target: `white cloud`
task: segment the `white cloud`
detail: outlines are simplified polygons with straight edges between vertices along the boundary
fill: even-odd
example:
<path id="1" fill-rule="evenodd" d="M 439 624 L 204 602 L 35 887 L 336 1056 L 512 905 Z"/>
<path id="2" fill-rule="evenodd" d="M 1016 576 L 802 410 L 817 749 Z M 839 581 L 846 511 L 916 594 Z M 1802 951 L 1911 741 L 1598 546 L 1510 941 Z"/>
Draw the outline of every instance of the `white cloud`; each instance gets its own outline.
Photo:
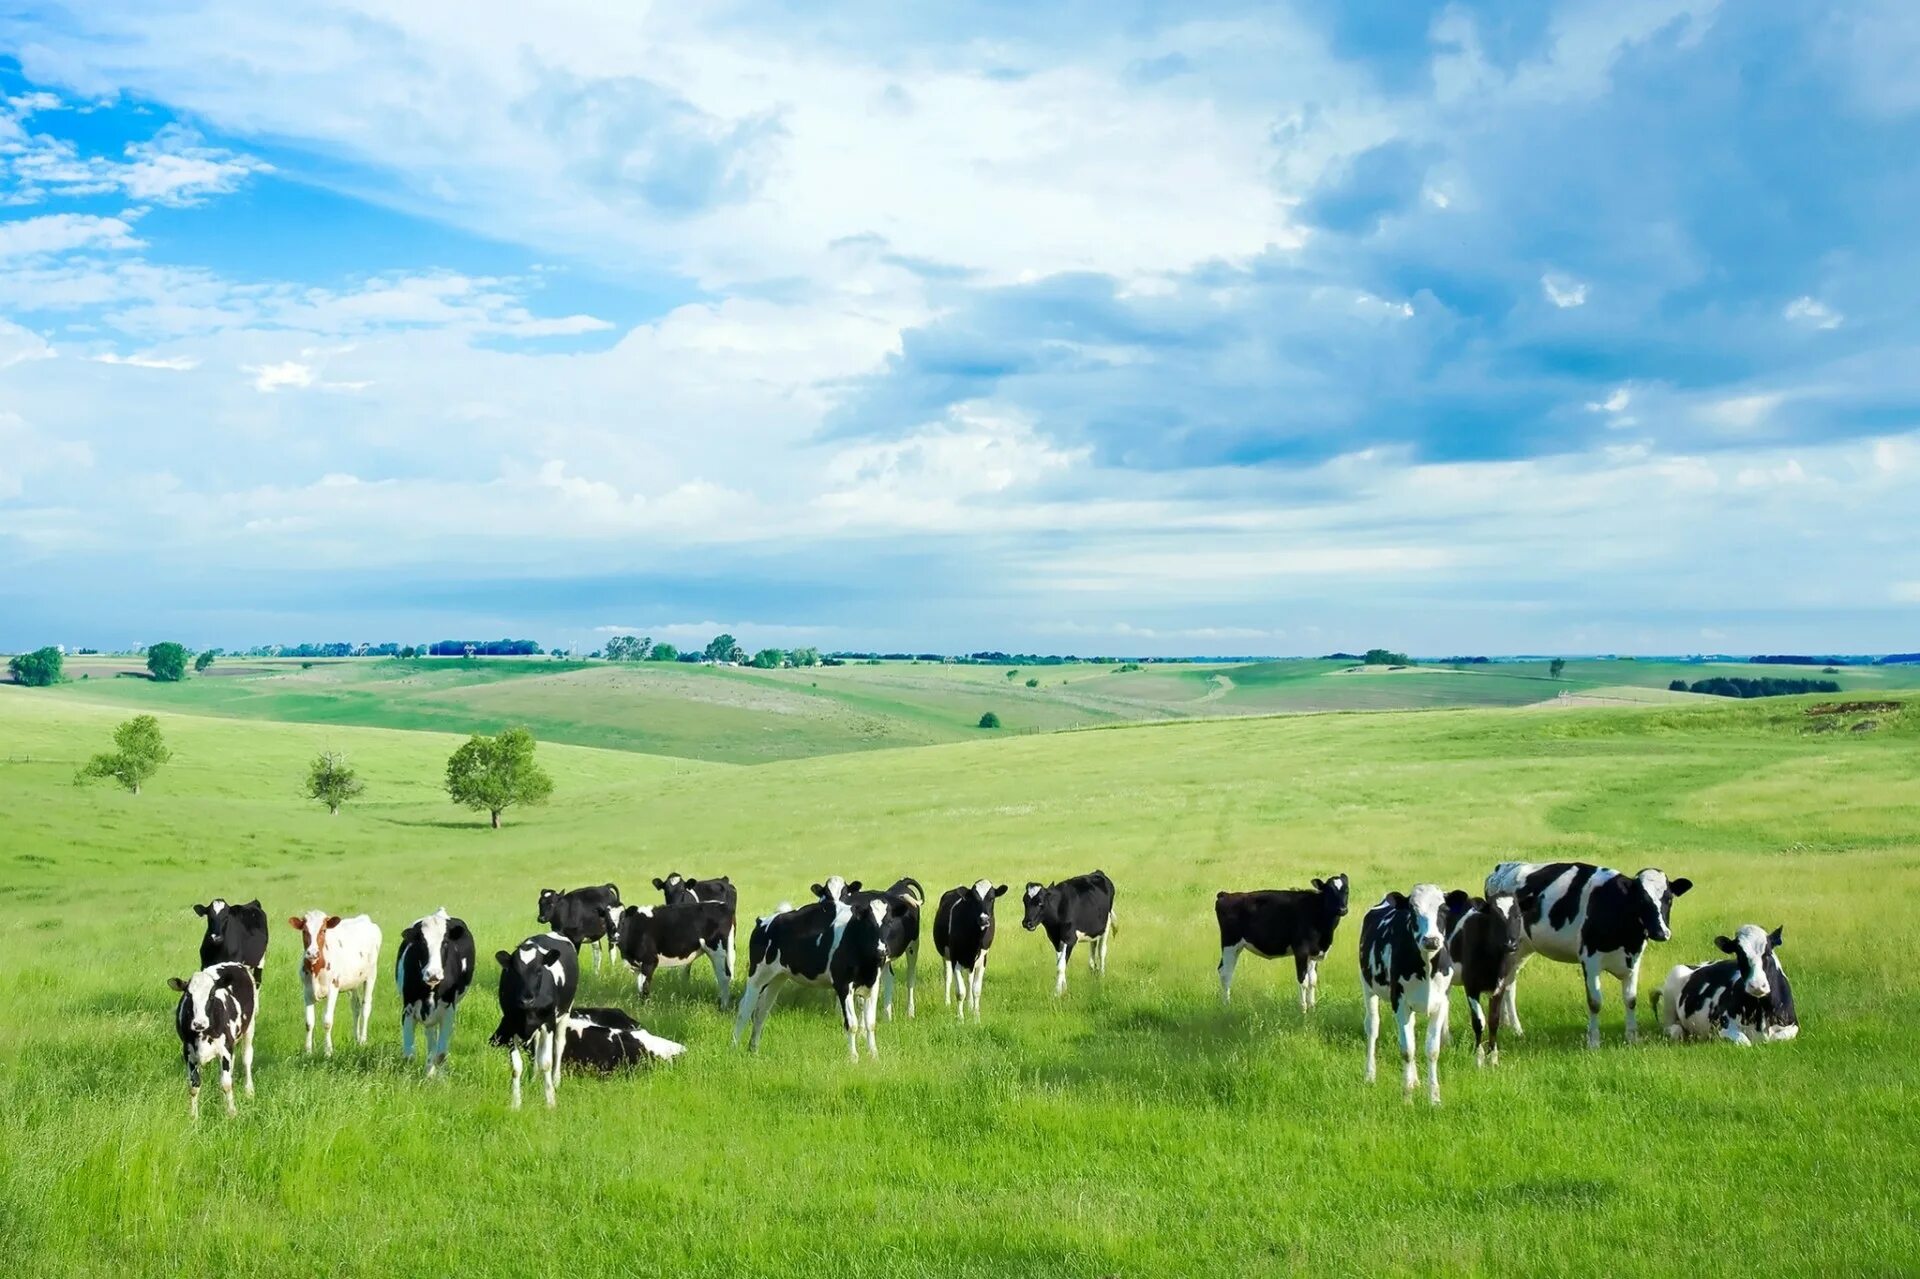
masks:
<path id="1" fill-rule="evenodd" d="M 266 393 L 274 392 L 285 388 L 304 389 L 314 385 L 315 373 L 312 366 L 293 361 L 285 361 L 279 363 L 256 366 L 246 366 L 245 371 L 255 374 L 253 384 L 256 390 Z"/>
<path id="2" fill-rule="evenodd" d="M 1911 603 L 1920 604 L 1920 580 L 1894 583 L 1889 589 L 1889 595 L 1892 600 L 1899 603 Z"/>
<path id="3" fill-rule="evenodd" d="M 1699 409 L 1700 416 L 1714 425 L 1737 431 L 1749 430 L 1763 423 L 1786 398 L 1783 392 L 1768 392 L 1722 398 L 1708 402 Z"/>
<path id="4" fill-rule="evenodd" d="M 1783 311 L 1784 319 L 1820 330 L 1831 330 L 1840 327 L 1844 319 L 1842 315 L 1825 304 L 1809 296 L 1802 296 L 1789 303 Z"/>
<path id="5" fill-rule="evenodd" d="M 40 334 L 0 318 L 0 370 L 22 362 L 54 358 L 56 353 Z"/>
<path id="6" fill-rule="evenodd" d="M 83 249 L 124 251 L 142 247 L 142 242 L 133 236 L 129 223 L 121 217 L 57 213 L 0 223 L 0 259 L 56 254 Z"/>
<path id="7" fill-rule="evenodd" d="M 148 353 L 136 353 L 125 357 L 108 351 L 91 357 L 94 361 L 111 365 L 119 365 L 151 370 L 161 370 L 177 372 L 189 372 L 199 367 L 200 360 L 191 356 L 158 356 Z"/>
<path id="8" fill-rule="evenodd" d="M 1587 301 L 1588 285 L 1569 276 L 1550 273 L 1542 276 L 1540 282 L 1544 295 L 1556 307 L 1566 309 L 1582 306 Z"/>

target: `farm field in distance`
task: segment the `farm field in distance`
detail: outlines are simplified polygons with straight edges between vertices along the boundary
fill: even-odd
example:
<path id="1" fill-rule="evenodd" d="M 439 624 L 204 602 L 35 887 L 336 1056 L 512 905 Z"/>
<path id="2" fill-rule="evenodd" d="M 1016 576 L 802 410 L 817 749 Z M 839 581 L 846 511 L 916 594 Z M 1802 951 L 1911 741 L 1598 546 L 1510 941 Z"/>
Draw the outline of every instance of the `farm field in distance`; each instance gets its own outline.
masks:
<path id="1" fill-rule="evenodd" d="M 0 686 L 0 1253 L 24 1276 L 134 1273 L 533 1275 L 592 1257 L 596 1272 L 693 1275 L 1722 1274 L 1735 1257 L 1830 1273 L 1895 1273 L 1913 1266 L 1920 1155 L 1910 1134 L 1920 1063 L 1920 697 L 1842 673 L 1842 696 L 1646 705 L 1198 719 L 1220 701 L 1239 713 L 1305 708 L 1288 700 L 1371 677 L 1278 668 L 1226 671 L 1234 687 L 1196 708 L 1217 671 L 1039 668 L 1033 721 L 998 668 L 867 667 L 781 673 L 664 672 L 657 687 L 617 693 L 628 670 L 553 666 L 485 678 L 376 680 L 383 663 L 201 679 L 174 688 L 98 678 L 45 691 Z M 879 1061 L 848 1064 L 836 1010 L 822 992 L 789 991 L 756 1059 L 733 1049 L 701 964 L 688 986 L 667 974 L 639 1016 L 649 1029 L 689 1045 L 673 1067 L 609 1081 L 569 1075 L 557 1111 L 507 1109 L 507 1064 L 484 1040 L 497 1018 L 491 953 L 534 932 L 540 888 L 618 882 L 630 902 L 666 871 L 733 875 L 746 919 L 832 872 L 874 882 L 912 873 L 930 895 L 984 875 L 1012 885 L 992 952 L 980 1024 L 953 1024 L 930 939 L 920 965 L 919 1017 L 881 1022 Z M 1643 1043 L 1622 1044 L 1618 985 L 1608 979 L 1600 1051 L 1581 1047 L 1586 1022 L 1578 970 L 1536 959 L 1525 971 L 1526 1038 L 1503 1044 L 1503 1065 L 1477 1072 L 1464 1012 L 1442 1066 L 1445 1106 L 1403 1105 L 1391 1032 L 1383 1033 L 1381 1082 L 1363 1085 L 1359 1001 L 1354 970 L 1360 913 L 1417 880 L 1473 889 L 1499 859 L 1584 859 L 1690 877 L 1643 979 Z M 471 922 L 482 969 L 454 1037 L 450 1079 L 429 1084 L 399 1060 L 397 1002 L 389 978 L 374 997 L 373 1042 L 300 1056 L 297 963 L 285 917 L 311 906 L 370 913 L 383 930 L 388 973 L 403 927 L 441 904 Z M 257 1063 L 258 1096 L 190 1123 L 166 983 L 197 966 L 193 902 L 258 896 L 277 925 L 269 951 Z M 1743 1052 L 1718 1043 L 1672 1047 L 1654 1029 L 1647 995 L 1672 963 L 1709 959 L 1715 933 L 1782 923 L 1803 1033 L 1796 1042 Z M 1290 963 L 1241 962 L 1230 1010 L 1219 1005 L 1212 894 L 1348 871 L 1354 909 L 1323 969 L 1320 1007 L 1301 1014 Z M 850 732 L 794 733 L 788 754 L 752 768 L 690 757 L 721 691 L 767 698 L 863 698 L 936 744 L 867 751 Z M 495 833 L 438 789 L 448 751 L 496 709 L 542 736 L 557 792 Z M 1018 885 L 1100 867 L 1118 883 L 1118 929 L 1104 979 L 1078 953 L 1063 999 L 1053 998 L 1051 951 L 1019 926 Z M 71 784 L 75 769 L 132 709 L 154 709 L 176 755 L 140 796 Z M 988 697 L 1016 729 L 1092 712 L 1069 698 L 1119 697 L 1178 721 L 1095 732 L 966 738 L 945 717 Z M 653 753 L 561 744 L 557 739 L 618 733 L 615 696 L 683 706 Z M 337 817 L 299 798 L 305 761 L 325 747 L 345 748 L 370 789 Z M 1842 717 L 1872 731 L 1814 731 L 1809 706 L 1891 691 L 1900 709 Z M 1627 679 L 1632 662 L 1572 663 L 1561 686 L 1665 688 L 1664 672 Z M 767 708 L 715 719 L 711 754 L 766 760 L 745 747 Z M 581 1002 L 635 1008 L 631 978 L 585 968 Z"/>

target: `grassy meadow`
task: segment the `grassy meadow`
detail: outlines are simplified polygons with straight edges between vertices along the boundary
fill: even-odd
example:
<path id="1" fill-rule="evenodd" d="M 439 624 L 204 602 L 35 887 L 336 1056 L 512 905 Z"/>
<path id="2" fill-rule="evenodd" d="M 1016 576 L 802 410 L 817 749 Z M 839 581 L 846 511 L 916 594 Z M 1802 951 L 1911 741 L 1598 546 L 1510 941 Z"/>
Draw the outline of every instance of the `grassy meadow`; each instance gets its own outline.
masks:
<path id="1" fill-rule="evenodd" d="M 0 1252 L 21 1275 L 194 1274 L 737 1275 L 1717 1274 L 1736 1266 L 1849 1274 L 1911 1271 L 1920 1203 L 1914 957 L 1920 926 L 1920 698 L 1865 731 L 1813 731 L 1812 698 L 1530 712 L 1499 709 L 1197 720 L 738 764 L 546 743 L 556 800 L 491 832 L 437 789 L 453 736 L 484 724 L 394 689 L 396 727 L 352 727 L 374 713 L 348 696 L 273 713 L 208 678 L 171 691 L 128 679 L 0 695 Z M 641 1020 L 690 1048 L 675 1067 L 613 1080 L 568 1076 L 556 1110 L 508 1111 L 506 1058 L 484 1044 L 496 1018 L 491 952 L 533 932 L 537 890 L 614 879 L 633 901 L 664 871 L 733 875 L 750 916 L 832 872 L 879 881 L 914 873 L 932 894 L 983 875 L 1017 885 L 1098 867 L 1117 880 L 1119 927 L 1104 980 L 1077 958 L 1065 999 L 1052 997 L 1052 954 L 1003 901 L 979 1025 L 954 1025 L 927 940 L 917 1019 L 880 1025 L 880 1061 L 849 1065 L 836 1013 L 823 993 L 788 991 L 756 1059 L 731 1049 L 704 964 L 688 986 L 666 975 Z M 1379 1085 L 1364 1086 L 1353 950 L 1365 905 L 1418 879 L 1474 888 L 1494 861 L 1515 857 L 1659 866 L 1698 885 L 1675 909 L 1675 941 L 1652 949 L 1643 991 L 1742 922 L 1782 924 L 1804 1031 L 1796 1042 L 1743 1052 L 1724 1045 L 1622 1044 L 1617 985 L 1608 983 L 1602 1050 L 1587 1052 L 1578 970 L 1536 960 L 1523 979 L 1527 1038 L 1510 1041 L 1498 1070 L 1475 1071 L 1459 999 L 1439 1110 L 1403 1105 L 1390 1030 Z M 297 966 L 286 914 L 319 906 L 374 915 L 390 962 L 405 924 L 442 904 L 474 926 L 484 958 L 442 1082 L 402 1065 L 391 980 L 378 990 L 370 1045 L 352 1045 L 343 1004 L 333 1060 L 301 1058 Z M 166 979 L 194 968 L 201 925 L 189 907 L 214 895 L 261 899 L 276 924 L 262 999 L 256 1097 L 190 1123 Z M 1288 963 L 1242 962 L 1231 1011 L 1217 1000 L 1214 890 L 1300 884 L 1339 869 L 1354 877 L 1354 907 L 1323 973 L 1321 1006 L 1302 1016 Z M 130 707 L 157 708 L 176 757 L 139 797 L 71 780 Z M 346 748 L 370 791 L 335 819 L 298 796 L 304 761 L 326 746 Z M 783 692 L 812 682 L 898 706 L 917 668 L 836 668 L 741 684 Z M 1124 680 L 1175 707 L 1206 693 L 1211 671 L 1085 674 L 1087 699 Z M 481 705 L 558 672 L 457 684 L 454 707 Z M 581 1002 L 633 1006 L 632 980 L 588 967 Z M 1277 671 L 1229 676 L 1252 691 L 1343 676 Z M 1021 705 L 996 667 L 982 670 L 996 707 Z M 1586 688 L 1628 684 L 1612 662 Z"/>

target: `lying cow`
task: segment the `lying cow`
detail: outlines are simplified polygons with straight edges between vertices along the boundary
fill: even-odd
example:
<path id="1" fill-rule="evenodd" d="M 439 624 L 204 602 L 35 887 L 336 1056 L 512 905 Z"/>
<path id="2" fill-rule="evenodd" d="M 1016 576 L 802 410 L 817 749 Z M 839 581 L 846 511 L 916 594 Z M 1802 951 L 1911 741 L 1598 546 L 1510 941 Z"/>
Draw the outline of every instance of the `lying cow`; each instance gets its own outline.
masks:
<path id="1" fill-rule="evenodd" d="M 685 1045 L 651 1034 L 639 1026 L 630 1015 L 616 1008 L 589 1007 L 574 1009 L 564 1020 L 563 1064 L 571 1064 L 603 1074 L 658 1061 L 671 1061 L 685 1052 Z"/>
<path id="2" fill-rule="evenodd" d="M 1718 936 L 1715 945 L 1733 958 L 1698 966 L 1678 965 L 1669 972 L 1662 989 L 1654 993 L 1655 1009 L 1670 1039 L 1706 1038 L 1716 1034 L 1739 1046 L 1795 1039 L 1799 1028 L 1790 984 L 1775 953 L 1783 944 L 1783 927 L 1767 933 L 1759 925 L 1741 925 L 1734 937 Z"/>
<path id="3" fill-rule="evenodd" d="M 521 1105 L 522 1047 L 526 1047 L 543 1081 L 547 1106 L 554 1107 L 561 1060 L 560 1025 L 572 1009 L 579 985 L 578 951 L 571 941 L 555 932 L 528 937 L 513 951 L 498 951 L 495 957 L 501 969 L 498 996 L 502 1019 L 490 1039 L 491 1044 L 510 1048 L 512 1107 Z"/>
<path id="4" fill-rule="evenodd" d="M 1632 876 L 1586 863 L 1559 862 L 1541 865 L 1514 862 L 1498 865 L 1484 883 L 1488 898 L 1510 893 L 1519 905 L 1526 936 L 1521 949 L 1521 961 L 1536 952 L 1560 962 L 1579 964 L 1584 972 L 1589 1012 L 1588 1047 L 1600 1045 L 1601 973 L 1608 973 L 1620 979 L 1625 1010 L 1625 1038 L 1630 1044 L 1637 1039 L 1637 983 L 1642 956 L 1648 941 L 1669 941 L 1672 900 L 1691 890 L 1692 882 L 1649 867 Z M 1517 978 L 1505 1001 L 1506 1024 L 1518 1034 L 1523 1034 L 1517 1009 Z"/>
<path id="5" fill-rule="evenodd" d="M 1104 975 L 1115 920 L 1114 911 L 1115 888 L 1111 880 L 1100 870 L 1047 885 L 1029 881 L 1024 892 L 1024 912 L 1022 925 L 1028 932 L 1043 926 L 1057 956 L 1056 996 L 1065 994 L 1067 986 L 1067 965 L 1073 948 L 1079 941 L 1089 941 L 1089 969 Z"/>
<path id="6" fill-rule="evenodd" d="M 732 1038 L 736 1045 L 750 1020 L 753 1028 L 748 1050 L 757 1051 L 765 1023 L 783 986 L 789 982 L 832 988 L 841 1007 L 852 1059 L 858 1061 L 858 1036 L 863 1025 L 870 1057 L 877 1057 L 875 1034 L 877 991 L 889 959 L 885 933 L 889 904 L 883 896 L 857 902 L 826 896 L 798 909 L 783 907 L 775 914 L 758 919 L 750 936 L 750 967 Z M 864 1015 L 855 1005 L 863 997 Z"/>
<path id="7" fill-rule="evenodd" d="M 331 1035 L 338 995 L 344 990 L 349 993 L 354 1005 L 354 1037 L 359 1044 L 367 1043 L 373 990 L 377 980 L 378 956 L 382 941 L 381 930 L 364 914 L 345 918 L 314 909 L 303 916 L 290 916 L 288 923 L 303 934 L 302 980 L 305 1022 L 304 1052 L 312 1052 L 316 1002 L 324 998 L 325 1055 L 331 1056 L 333 1049 Z"/>
<path id="8" fill-rule="evenodd" d="M 1311 889 L 1267 890 L 1248 892 L 1221 892 L 1216 895 L 1215 909 L 1220 931 L 1221 956 L 1219 970 L 1222 1004 L 1229 1003 L 1234 972 L 1240 954 L 1245 950 L 1267 960 L 1290 954 L 1295 960 L 1302 1012 L 1317 1004 L 1318 964 L 1330 950 L 1339 921 L 1349 912 L 1349 883 L 1346 874 L 1337 874 L 1328 879 L 1313 879 Z"/>
<path id="9" fill-rule="evenodd" d="M 471 985 L 476 963 L 476 943 L 464 920 L 449 916 L 444 907 L 414 922 L 404 931 L 395 967 L 395 982 L 401 1003 L 403 1057 L 412 1060 L 416 1025 L 426 1032 L 425 1070 L 430 1079 L 446 1060 L 458 1005 Z"/>
<path id="10" fill-rule="evenodd" d="M 1431 1105 L 1440 1105 L 1438 1059 L 1447 1024 L 1448 992 L 1454 969 L 1445 943 L 1447 902 L 1439 886 L 1421 883 L 1406 894 L 1391 892 L 1362 918 L 1359 948 L 1360 977 L 1363 994 L 1366 1047 L 1365 1081 L 1375 1081 L 1380 998 L 1389 999 L 1396 1020 L 1405 1073 L 1405 1097 L 1410 1102 L 1420 1080 L 1415 1054 L 1416 1021 L 1421 1015 L 1427 1018 L 1426 1050 Z"/>
<path id="11" fill-rule="evenodd" d="M 1446 896 L 1450 921 L 1447 933 L 1448 950 L 1455 969 L 1453 984 L 1464 989 L 1474 1035 L 1476 1065 L 1498 1064 L 1498 1032 L 1504 1006 L 1521 962 L 1520 946 L 1526 934 L 1517 904 L 1511 895 L 1498 895 L 1488 901 L 1457 889 Z M 1490 1001 L 1483 1013 L 1482 1000 Z"/>
<path id="12" fill-rule="evenodd" d="M 733 909 L 721 902 L 684 901 L 674 905 L 625 907 L 619 917 L 615 933 L 615 947 L 636 975 L 638 994 L 644 1000 L 649 994 L 653 975 L 659 968 L 685 968 L 703 956 L 711 962 L 721 1009 L 726 1010 L 731 1004 Z"/>
<path id="13" fill-rule="evenodd" d="M 194 905 L 194 912 L 206 920 L 205 931 L 200 947 L 200 962 L 203 969 L 224 962 L 239 962 L 249 967 L 257 988 L 261 979 L 270 930 L 266 913 L 257 899 L 246 903 L 230 904 L 223 899 L 215 898 L 210 903 Z"/>
<path id="14" fill-rule="evenodd" d="M 238 1048 L 244 1068 L 244 1087 L 248 1096 L 255 1094 L 252 1073 L 257 991 L 250 968 L 240 962 L 221 962 L 201 969 L 188 979 L 172 978 L 167 984 L 181 995 L 176 1008 L 176 1025 L 188 1077 L 190 1115 L 197 1119 L 202 1067 L 216 1059 L 220 1061 L 220 1084 L 229 1116 L 237 1113 L 233 1097 L 233 1061 Z"/>
<path id="15" fill-rule="evenodd" d="M 954 989 L 959 989 L 958 1017 L 964 1020 L 970 1001 L 976 1022 L 981 1018 L 980 1001 L 988 953 L 995 935 L 995 901 L 1007 893 L 1009 885 L 996 885 L 984 878 L 971 885 L 949 889 L 939 901 L 932 928 L 934 945 L 944 964 L 943 1001 L 952 1003 Z"/>
<path id="16" fill-rule="evenodd" d="M 613 957 L 613 935 L 622 906 L 619 890 L 613 883 L 571 890 L 543 889 L 539 895 L 537 920 L 570 941 L 577 952 L 584 948 L 591 949 L 596 973 L 600 970 L 603 948 L 609 964 Z"/>

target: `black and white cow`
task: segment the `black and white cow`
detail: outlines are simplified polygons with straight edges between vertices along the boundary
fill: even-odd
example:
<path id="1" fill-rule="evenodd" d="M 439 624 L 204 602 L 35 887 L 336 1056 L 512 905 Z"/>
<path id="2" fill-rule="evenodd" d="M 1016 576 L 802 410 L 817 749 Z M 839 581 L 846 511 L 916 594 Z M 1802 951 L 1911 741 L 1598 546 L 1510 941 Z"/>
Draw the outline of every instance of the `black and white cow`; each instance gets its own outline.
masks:
<path id="1" fill-rule="evenodd" d="M 537 920 L 570 941 L 578 952 L 584 947 L 591 950 L 596 973 L 600 970 L 603 947 L 609 963 L 612 959 L 613 935 L 622 904 L 617 885 L 608 884 L 571 890 L 544 889 L 540 892 Z"/>
<path id="2" fill-rule="evenodd" d="M 395 969 L 395 981 L 401 1004 L 403 1057 L 413 1059 L 416 1025 L 426 1033 L 425 1069 L 431 1079 L 447 1057 L 457 1009 L 474 976 L 477 955 L 475 941 L 464 920 L 449 916 L 444 907 L 416 921 L 403 932 Z"/>
<path id="3" fill-rule="evenodd" d="M 671 1061 L 685 1052 L 685 1045 L 648 1033 L 628 1014 L 620 1009 L 603 1007 L 589 1007 L 574 1009 L 564 1020 L 563 1062 L 603 1074 L 656 1061 Z"/>
<path id="4" fill-rule="evenodd" d="M 959 992 L 958 1016 L 964 1021 L 970 1001 L 976 1022 L 981 1018 L 980 1002 L 988 953 L 995 935 L 995 901 L 1007 893 L 1009 886 L 981 878 L 972 885 L 949 889 L 939 901 L 932 928 L 934 945 L 944 964 L 943 1001 L 951 1003 L 956 987 Z"/>
<path id="5" fill-rule="evenodd" d="M 721 1010 L 730 1007 L 733 969 L 733 909 L 725 903 L 687 900 L 675 905 L 627 906 L 619 916 L 615 934 L 615 947 L 636 975 L 638 995 L 644 1000 L 649 994 L 652 976 L 659 968 L 685 968 L 704 955 L 711 962 Z"/>
<path id="6" fill-rule="evenodd" d="M 1732 958 L 1697 966 L 1677 965 L 1670 971 L 1661 990 L 1654 992 L 1655 1009 L 1670 1039 L 1705 1038 L 1718 1035 L 1737 1045 L 1790 1040 L 1798 1035 L 1798 1023 L 1790 984 L 1775 953 L 1783 946 L 1783 926 L 1768 933 L 1759 925 L 1741 925 L 1734 937 L 1718 936 L 1715 944 Z"/>
<path id="7" fill-rule="evenodd" d="M 1669 941 L 1672 901 L 1692 888 L 1690 879 L 1669 877 L 1659 869 L 1647 868 L 1631 876 L 1587 863 L 1567 862 L 1537 864 L 1512 862 L 1498 865 L 1484 883 L 1487 897 L 1510 893 L 1517 901 L 1527 936 L 1521 947 L 1522 962 L 1534 952 L 1560 962 L 1580 964 L 1584 974 L 1589 1012 L 1588 1047 L 1600 1046 L 1601 973 L 1608 973 L 1620 979 L 1625 1010 L 1625 1038 L 1630 1044 L 1637 1039 L 1637 983 L 1642 956 L 1648 941 Z M 1517 1034 L 1524 1034 L 1517 1012 L 1517 978 L 1505 1000 L 1506 1024 Z"/>
<path id="8" fill-rule="evenodd" d="M 205 931 L 200 947 L 200 963 L 203 968 L 226 962 L 240 962 L 250 969 L 257 988 L 260 984 L 270 930 L 266 914 L 258 900 L 233 904 L 216 897 L 210 903 L 194 905 L 194 912 L 206 920 Z"/>
<path id="9" fill-rule="evenodd" d="M 889 961 L 885 932 L 890 901 L 881 895 L 854 902 L 851 893 L 840 898 L 826 897 L 797 909 L 782 906 L 775 914 L 758 919 L 750 935 L 750 967 L 733 1034 L 735 1045 L 751 1020 L 750 1051 L 757 1051 L 766 1021 L 783 986 L 790 982 L 833 989 L 840 1005 L 853 1061 L 858 1061 L 858 1038 L 863 1025 L 869 1056 L 877 1057 L 875 1030 L 879 986 Z M 864 998 L 864 1013 L 855 1002 Z"/>
<path id="10" fill-rule="evenodd" d="M 1510 997 L 1512 984 L 1521 963 L 1520 947 L 1526 933 L 1516 901 L 1511 895 L 1498 895 L 1489 900 L 1456 889 L 1446 896 L 1450 921 L 1447 933 L 1448 950 L 1455 968 L 1452 984 L 1464 990 L 1474 1035 L 1476 1065 L 1498 1064 L 1498 1031 L 1505 1001 Z M 1482 1000 L 1490 1001 L 1483 1011 Z"/>
<path id="11" fill-rule="evenodd" d="M 1022 925 L 1028 932 L 1043 926 L 1057 954 L 1056 996 L 1065 994 L 1067 986 L 1067 966 L 1073 947 L 1080 941 L 1088 941 L 1090 970 L 1104 975 L 1115 918 L 1114 910 L 1115 886 L 1103 871 L 1097 870 L 1047 885 L 1029 881 L 1023 893 L 1024 911 Z"/>
<path id="12" fill-rule="evenodd" d="M 1343 872 L 1324 880 L 1312 879 L 1312 888 L 1217 893 L 1215 907 L 1220 930 L 1221 955 L 1219 969 L 1222 1003 L 1229 1003 L 1237 959 L 1244 950 L 1269 960 L 1290 954 L 1295 961 L 1303 1012 L 1317 1004 L 1318 963 L 1329 952 L 1339 922 L 1349 911 L 1349 879 Z"/>
<path id="13" fill-rule="evenodd" d="M 559 1031 L 562 1021 L 571 1012 L 579 985 L 578 950 L 569 939 L 555 932 L 528 937 L 512 952 L 502 950 L 495 954 L 501 970 L 498 994 L 502 1020 L 490 1039 L 491 1044 L 511 1048 L 511 1104 L 517 1108 L 521 1104 L 522 1046 L 528 1048 L 535 1068 L 543 1078 L 547 1106 L 554 1106 L 562 1052 Z"/>
<path id="14" fill-rule="evenodd" d="M 1440 1105 L 1438 1060 L 1447 1025 L 1448 992 L 1454 970 L 1446 943 L 1447 898 L 1436 884 L 1418 884 L 1407 894 L 1392 892 L 1363 916 L 1359 946 L 1360 979 L 1363 992 L 1366 1047 L 1365 1081 L 1375 1081 L 1380 998 L 1388 998 L 1396 1020 L 1405 1073 L 1405 1097 L 1410 1102 L 1420 1079 L 1415 1053 L 1416 1019 L 1424 1015 L 1428 1020 L 1426 1039 L 1430 1103 Z"/>
<path id="15" fill-rule="evenodd" d="M 817 897 L 831 901 L 845 900 L 859 907 L 879 899 L 888 907 L 883 929 L 889 958 L 882 979 L 882 1000 L 887 1021 L 892 1019 L 895 978 L 894 963 L 904 957 L 907 965 L 907 1016 L 915 1017 L 915 992 L 924 890 L 916 879 L 904 876 L 883 892 L 863 890 L 858 880 L 846 885 L 836 876 L 821 884 L 812 885 Z"/>
<path id="16" fill-rule="evenodd" d="M 202 1067 L 218 1058 L 220 1062 L 220 1082 L 228 1115 L 237 1114 L 233 1097 L 233 1065 L 237 1049 L 243 1063 L 245 1092 L 254 1095 L 252 1072 L 257 990 L 250 967 L 240 962 L 220 962 L 201 969 L 188 979 L 172 978 L 167 984 L 181 995 L 176 1008 L 176 1023 L 189 1085 L 190 1115 L 197 1119 Z"/>
<path id="17" fill-rule="evenodd" d="M 706 879 L 683 876 L 676 872 L 670 872 L 666 877 L 652 879 L 653 886 L 663 892 L 663 904 L 676 905 L 690 901 L 721 902 L 732 908 L 737 908 L 737 890 L 728 876 Z"/>

